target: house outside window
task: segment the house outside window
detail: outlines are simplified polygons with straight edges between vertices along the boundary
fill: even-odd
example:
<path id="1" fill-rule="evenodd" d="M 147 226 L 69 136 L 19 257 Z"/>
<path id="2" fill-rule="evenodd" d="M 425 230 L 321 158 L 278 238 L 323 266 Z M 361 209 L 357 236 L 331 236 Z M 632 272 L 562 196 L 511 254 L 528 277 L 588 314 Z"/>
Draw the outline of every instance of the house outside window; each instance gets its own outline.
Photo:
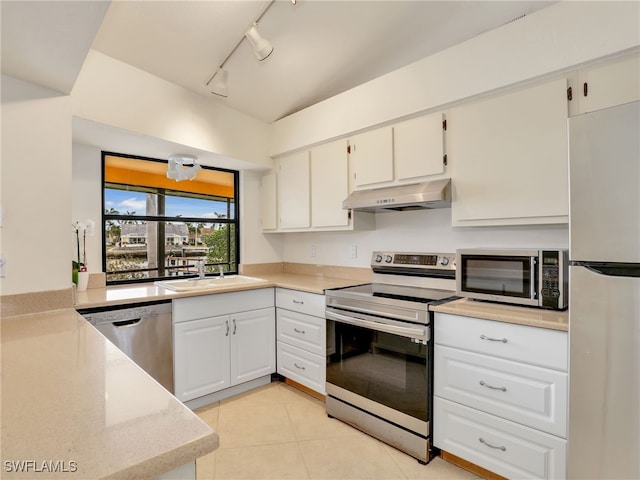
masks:
<path id="1" fill-rule="evenodd" d="M 239 243 L 238 194 L 238 172 L 203 166 L 194 179 L 177 182 L 166 177 L 168 161 L 103 152 L 103 266 L 109 284 L 128 283 L 197 275 L 197 264 L 204 259 L 206 273 L 217 273 L 221 267 L 226 273 L 237 273 Z"/>

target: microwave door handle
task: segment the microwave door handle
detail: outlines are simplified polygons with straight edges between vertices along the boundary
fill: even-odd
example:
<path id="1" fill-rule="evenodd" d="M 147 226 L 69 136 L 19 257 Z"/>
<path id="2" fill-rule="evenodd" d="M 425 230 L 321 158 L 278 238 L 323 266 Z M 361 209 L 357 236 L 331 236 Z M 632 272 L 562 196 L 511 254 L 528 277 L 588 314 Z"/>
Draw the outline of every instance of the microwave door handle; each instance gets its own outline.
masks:
<path id="1" fill-rule="evenodd" d="M 390 325 L 374 321 L 371 321 L 340 314 L 330 311 L 325 311 L 327 319 L 375 330 L 411 338 L 418 338 L 423 339 L 426 334 L 425 329 L 421 328 L 399 327 L 401 326 Z"/>
<path id="2" fill-rule="evenodd" d="M 530 299 L 534 301 L 537 297 L 536 293 L 537 289 L 537 287 L 536 282 L 531 281 L 533 282 L 530 282 Z M 536 265 L 536 259 L 533 255 L 530 259 L 531 266 L 530 268 L 532 273 L 535 272 Z M 538 282 L 539 283 L 540 283 L 542 279 L 541 274 L 543 272 L 538 272 L 538 275 L 533 278 L 537 278 Z"/>

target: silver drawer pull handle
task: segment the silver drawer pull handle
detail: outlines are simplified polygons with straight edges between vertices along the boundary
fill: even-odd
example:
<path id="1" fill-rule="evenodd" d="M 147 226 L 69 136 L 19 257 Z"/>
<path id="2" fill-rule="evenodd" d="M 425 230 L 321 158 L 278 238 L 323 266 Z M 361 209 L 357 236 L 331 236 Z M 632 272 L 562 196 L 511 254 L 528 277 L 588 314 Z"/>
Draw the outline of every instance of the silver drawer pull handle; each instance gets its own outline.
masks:
<path id="1" fill-rule="evenodd" d="M 298 304 L 303 305 L 304 303 L 303 301 L 299 301 L 294 299 L 293 302 L 294 304 Z"/>
<path id="2" fill-rule="evenodd" d="M 496 446 L 492 445 L 486 441 L 482 438 L 479 438 L 479 442 L 482 443 L 487 446 L 494 449 L 498 449 L 502 451 L 506 451 L 506 447 L 502 446 Z"/>
<path id="3" fill-rule="evenodd" d="M 305 370 L 307 369 L 303 366 L 300 366 L 296 363 L 294 363 L 294 366 L 299 369 L 304 371 Z"/>
<path id="4" fill-rule="evenodd" d="M 304 330 L 300 330 L 294 327 L 294 332 L 301 334 L 305 334 L 305 331 Z"/>
<path id="5" fill-rule="evenodd" d="M 484 340 L 491 341 L 506 343 L 507 343 L 507 339 L 506 338 L 502 338 L 498 339 L 499 338 L 494 338 L 488 337 L 484 335 L 480 335 L 480 338 Z"/>
<path id="6" fill-rule="evenodd" d="M 480 381 L 479 384 L 490 389 L 496 390 L 500 390 L 504 392 L 508 391 L 507 390 L 506 387 L 495 387 L 487 384 L 483 381 Z"/>

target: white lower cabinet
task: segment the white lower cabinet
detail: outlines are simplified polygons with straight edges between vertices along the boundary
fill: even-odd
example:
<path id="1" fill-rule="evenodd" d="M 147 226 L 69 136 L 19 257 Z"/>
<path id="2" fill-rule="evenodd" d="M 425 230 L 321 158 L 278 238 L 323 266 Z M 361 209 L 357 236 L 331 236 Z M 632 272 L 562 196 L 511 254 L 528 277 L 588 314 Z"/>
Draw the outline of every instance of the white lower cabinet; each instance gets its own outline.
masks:
<path id="1" fill-rule="evenodd" d="M 325 394 L 326 362 L 326 321 L 324 317 L 325 296 L 321 295 L 287 289 L 276 288 L 277 346 L 277 372 L 282 375 L 323 395 Z"/>
<path id="2" fill-rule="evenodd" d="M 568 348 L 566 332 L 440 313 L 435 314 L 434 382 L 434 446 L 507 478 L 565 479 L 566 463 L 568 379 L 567 368 Z"/>
<path id="3" fill-rule="evenodd" d="M 309 353 L 308 351 L 295 347 L 283 342 L 277 341 L 278 373 L 299 383 L 321 394 L 325 394 L 325 376 L 326 362 L 325 357 Z"/>
<path id="4" fill-rule="evenodd" d="M 179 323 L 174 326 L 174 370 L 175 396 L 182 401 L 186 401 L 226 388 L 230 386 L 230 358 L 229 316 L 213 317 Z"/>
<path id="5" fill-rule="evenodd" d="M 176 397 L 182 401 L 189 401 L 275 372 L 275 320 L 273 288 L 178 299 L 173 301 L 174 343 L 174 377 Z"/>
<path id="6" fill-rule="evenodd" d="M 566 465 L 566 440 L 483 412 L 436 396 L 434 400 L 434 442 L 437 447 L 460 457 L 493 472 L 508 478 L 517 479 L 559 479 L 565 477 Z"/>

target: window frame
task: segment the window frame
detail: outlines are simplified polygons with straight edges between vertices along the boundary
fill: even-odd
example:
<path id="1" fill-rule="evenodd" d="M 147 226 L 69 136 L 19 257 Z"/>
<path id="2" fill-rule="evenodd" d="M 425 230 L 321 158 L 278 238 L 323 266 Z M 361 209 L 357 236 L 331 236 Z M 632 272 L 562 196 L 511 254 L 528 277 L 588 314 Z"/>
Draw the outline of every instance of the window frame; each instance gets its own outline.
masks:
<path id="1" fill-rule="evenodd" d="M 233 206 L 229 209 L 229 201 L 227 205 L 227 218 L 213 218 L 176 216 L 156 215 L 146 215 L 106 214 L 105 191 L 107 187 L 105 168 L 106 157 L 109 156 L 168 164 L 168 160 L 106 151 L 101 151 L 101 201 L 102 211 L 101 215 L 102 245 L 102 268 L 106 278 L 106 285 L 120 285 L 142 283 L 148 283 L 156 281 L 176 279 L 176 276 L 160 276 L 149 278 L 108 280 L 107 263 L 107 247 L 106 243 L 107 233 L 106 225 L 108 220 L 119 221 L 132 220 L 146 222 L 151 221 L 169 223 L 173 222 L 186 224 L 190 223 L 225 224 L 234 226 L 234 252 L 229 248 L 229 255 L 233 254 L 235 259 L 235 270 L 225 271 L 225 274 L 238 274 L 238 267 L 240 263 L 240 186 L 239 171 L 203 165 L 199 165 L 204 169 L 218 171 L 233 174 L 234 193 Z M 158 242 L 158 258 L 164 258 L 164 253 L 166 238 L 162 242 Z M 157 193 L 172 191 L 167 189 L 155 189 L 138 185 L 129 185 L 143 189 L 156 190 Z M 195 278 L 197 274 L 180 276 L 179 278 Z M 231 212 L 233 212 L 233 218 L 229 218 Z"/>

